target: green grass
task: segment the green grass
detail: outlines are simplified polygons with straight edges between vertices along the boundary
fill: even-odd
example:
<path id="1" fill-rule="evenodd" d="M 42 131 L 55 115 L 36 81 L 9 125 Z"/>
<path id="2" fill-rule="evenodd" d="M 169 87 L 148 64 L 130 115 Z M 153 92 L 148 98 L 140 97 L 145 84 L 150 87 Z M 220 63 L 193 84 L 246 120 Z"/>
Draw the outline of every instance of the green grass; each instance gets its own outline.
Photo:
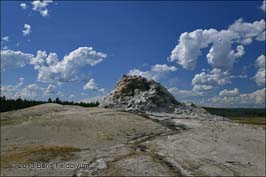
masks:
<path id="1" fill-rule="evenodd" d="M 263 125 L 266 126 L 266 118 L 264 117 L 230 117 L 228 118 L 238 123 L 245 124 L 259 125 Z"/>
<path id="2" fill-rule="evenodd" d="M 16 149 L 16 151 L 10 152 L 1 156 L 1 168 L 8 167 L 12 165 L 16 165 L 16 164 L 20 163 L 49 162 L 55 159 L 58 159 L 62 161 L 66 161 L 74 157 L 75 156 L 74 152 L 76 152 L 80 151 L 80 149 L 75 147 L 67 146 L 36 146 L 34 147 L 29 147 L 19 148 L 19 150 Z"/>

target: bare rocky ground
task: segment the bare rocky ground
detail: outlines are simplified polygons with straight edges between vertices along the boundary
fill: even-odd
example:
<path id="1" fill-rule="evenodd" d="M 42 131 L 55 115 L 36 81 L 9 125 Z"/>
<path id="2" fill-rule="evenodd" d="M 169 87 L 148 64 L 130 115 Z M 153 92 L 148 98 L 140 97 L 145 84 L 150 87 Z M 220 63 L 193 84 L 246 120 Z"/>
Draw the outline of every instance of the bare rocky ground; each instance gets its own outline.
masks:
<path id="1" fill-rule="evenodd" d="M 188 117 L 184 114 L 173 115 L 169 114 L 158 114 L 142 115 L 102 108 L 86 108 L 75 106 L 65 106 L 54 104 L 46 104 L 1 114 L 1 176 L 50 176 L 54 175 L 69 176 L 88 176 L 92 175 L 125 176 L 184 176 L 188 175 L 197 176 L 205 175 L 212 176 L 265 176 L 265 127 L 238 124 L 226 120 L 211 118 Z M 75 167 L 66 166 L 67 164 L 80 165 Z"/>

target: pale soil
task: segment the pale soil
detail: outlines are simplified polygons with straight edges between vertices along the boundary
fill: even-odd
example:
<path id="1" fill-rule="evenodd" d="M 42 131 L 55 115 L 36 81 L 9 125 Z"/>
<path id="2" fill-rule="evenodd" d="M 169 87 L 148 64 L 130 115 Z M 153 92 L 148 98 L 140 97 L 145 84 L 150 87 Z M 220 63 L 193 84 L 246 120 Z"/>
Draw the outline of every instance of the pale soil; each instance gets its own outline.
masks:
<path id="1" fill-rule="evenodd" d="M 67 176 L 82 176 L 97 175 L 120 176 L 174 176 L 186 175 L 239 176 L 265 176 L 265 127 L 238 124 L 227 121 L 215 121 L 191 119 L 183 119 L 179 114 L 178 119 L 171 117 L 171 121 L 161 121 L 163 117 L 155 118 L 160 115 L 145 117 L 135 114 L 100 108 L 84 108 L 76 106 L 63 106 L 55 104 L 45 104 L 21 110 L 4 113 L 1 113 L 1 176 L 19 175 L 40 176 L 58 175 Z M 81 151 L 71 152 L 67 159 L 62 160 L 53 152 L 43 152 L 38 156 L 43 156 L 43 164 L 50 165 L 45 168 L 36 168 L 36 161 L 34 168 L 18 168 L 18 163 L 26 159 L 29 162 L 34 162 L 31 151 L 27 151 L 27 149 L 41 146 L 46 147 L 52 147 L 66 149 L 77 148 Z M 78 168 L 55 167 L 57 162 L 82 164 L 88 165 Z M 12 162 L 11 165 L 5 165 L 7 161 Z M 45 157 L 49 155 L 49 162 Z M 53 160 L 51 155 L 55 155 Z"/>

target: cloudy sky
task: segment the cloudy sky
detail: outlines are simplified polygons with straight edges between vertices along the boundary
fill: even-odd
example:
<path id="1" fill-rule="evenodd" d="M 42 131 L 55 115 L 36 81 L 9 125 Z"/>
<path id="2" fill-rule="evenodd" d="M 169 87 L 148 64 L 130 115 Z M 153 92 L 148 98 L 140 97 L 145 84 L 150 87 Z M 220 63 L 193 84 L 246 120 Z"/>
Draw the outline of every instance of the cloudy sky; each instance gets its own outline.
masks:
<path id="1" fill-rule="evenodd" d="M 116 82 L 121 78 L 123 74 L 140 75 L 157 81 L 164 85 L 180 101 L 192 101 L 203 106 L 228 107 L 265 107 L 265 1 L 236 1 L 232 2 L 214 1 L 199 2 L 193 1 L 185 2 L 179 1 L 159 2 L 146 1 L 142 2 L 127 1 L 123 2 L 63 1 L 45 0 L 47 1 L 1 1 L 1 94 L 11 98 L 22 98 L 42 100 L 58 97 L 63 100 L 84 101 L 97 100 L 113 90 Z"/>

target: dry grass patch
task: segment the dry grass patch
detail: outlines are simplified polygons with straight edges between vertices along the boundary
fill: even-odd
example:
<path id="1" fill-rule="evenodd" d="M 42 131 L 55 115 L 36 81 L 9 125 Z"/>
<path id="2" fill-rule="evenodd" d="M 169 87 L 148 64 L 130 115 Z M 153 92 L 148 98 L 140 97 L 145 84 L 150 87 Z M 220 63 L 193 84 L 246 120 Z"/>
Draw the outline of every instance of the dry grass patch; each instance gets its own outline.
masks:
<path id="1" fill-rule="evenodd" d="M 16 125 L 17 125 L 23 122 L 28 120 L 28 118 L 7 118 L 5 119 L 1 119 L 1 126 Z"/>
<path id="2" fill-rule="evenodd" d="M 19 150 L 14 152 L 15 151 L 2 155 L 1 156 L 1 168 L 4 167 L 8 167 L 15 164 L 15 165 L 19 163 L 25 163 L 44 162 L 49 162 L 55 159 L 57 159 L 61 161 L 65 161 L 69 160 L 75 156 L 74 152 L 79 152 L 80 150 L 79 148 L 68 146 L 38 146 L 36 147 L 25 147 Z"/>
<path id="3" fill-rule="evenodd" d="M 230 119 L 242 124 L 247 124 L 258 125 L 262 125 L 266 126 L 266 118 L 264 117 L 240 117 L 240 118 L 238 117 L 236 118 L 230 118 Z"/>

